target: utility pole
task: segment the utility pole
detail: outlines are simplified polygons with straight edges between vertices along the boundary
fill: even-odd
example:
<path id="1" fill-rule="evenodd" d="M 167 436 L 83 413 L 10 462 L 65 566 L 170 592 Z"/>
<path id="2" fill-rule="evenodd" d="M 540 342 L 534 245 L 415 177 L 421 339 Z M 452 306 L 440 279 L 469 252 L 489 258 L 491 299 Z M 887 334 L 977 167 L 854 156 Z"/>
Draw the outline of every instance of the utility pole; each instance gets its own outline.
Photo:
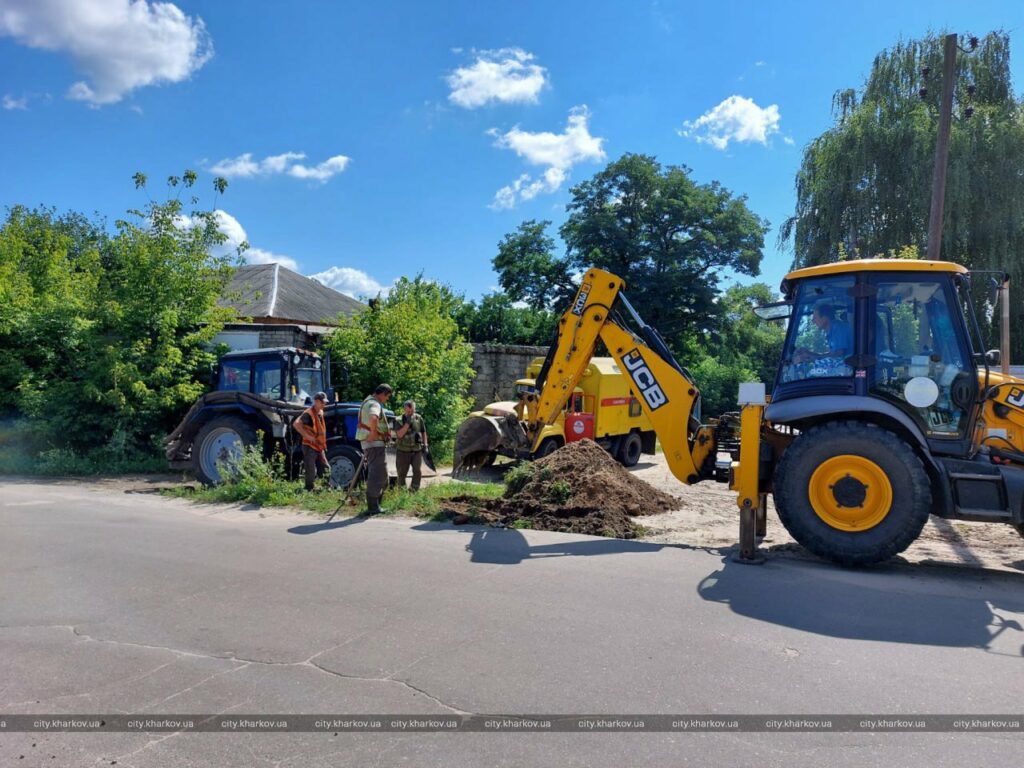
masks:
<path id="1" fill-rule="evenodd" d="M 952 115 L 952 106 L 955 81 L 955 69 L 958 46 L 958 38 L 956 34 L 950 34 L 945 37 L 943 70 L 938 133 L 934 166 L 932 194 L 927 245 L 927 259 L 932 260 L 940 260 L 943 221 L 945 186 Z"/>

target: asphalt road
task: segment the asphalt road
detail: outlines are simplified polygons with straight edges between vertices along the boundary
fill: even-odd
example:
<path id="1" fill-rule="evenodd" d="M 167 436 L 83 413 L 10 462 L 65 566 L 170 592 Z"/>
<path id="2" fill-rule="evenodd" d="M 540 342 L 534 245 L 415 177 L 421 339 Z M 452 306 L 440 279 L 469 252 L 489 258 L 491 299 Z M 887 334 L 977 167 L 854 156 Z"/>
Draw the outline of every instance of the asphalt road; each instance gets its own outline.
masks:
<path id="1" fill-rule="evenodd" d="M 394 519 L 339 521 L 323 527 L 310 518 L 235 511 L 81 485 L 6 480 L 0 491 L 0 716 L 22 713 L 647 714 L 1021 713 L 1024 688 L 1024 577 L 1002 574 L 901 566 L 856 572 L 814 563 L 780 559 L 761 567 L 734 565 L 719 552 L 549 533 L 446 526 Z M 1023 742 L 1020 734 L 738 733 L 523 733 L 89 734 L 0 732 L 0 766 L 408 766 L 873 765 L 994 765 L 1018 762 Z"/>

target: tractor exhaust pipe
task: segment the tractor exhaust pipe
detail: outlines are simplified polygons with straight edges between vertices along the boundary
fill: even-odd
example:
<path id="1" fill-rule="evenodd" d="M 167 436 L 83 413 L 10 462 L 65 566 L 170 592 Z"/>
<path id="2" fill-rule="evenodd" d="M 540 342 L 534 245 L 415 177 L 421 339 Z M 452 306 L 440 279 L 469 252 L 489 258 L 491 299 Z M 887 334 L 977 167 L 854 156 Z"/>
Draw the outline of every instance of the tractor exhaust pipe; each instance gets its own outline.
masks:
<path id="1" fill-rule="evenodd" d="M 1009 286 L 1009 274 L 1004 277 L 999 289 L 999 295 L 1001 307 L 1000 352 L 1001 373 L 1005 376 L 1009 376 L 1010 368 L 1010 319 Z"/>

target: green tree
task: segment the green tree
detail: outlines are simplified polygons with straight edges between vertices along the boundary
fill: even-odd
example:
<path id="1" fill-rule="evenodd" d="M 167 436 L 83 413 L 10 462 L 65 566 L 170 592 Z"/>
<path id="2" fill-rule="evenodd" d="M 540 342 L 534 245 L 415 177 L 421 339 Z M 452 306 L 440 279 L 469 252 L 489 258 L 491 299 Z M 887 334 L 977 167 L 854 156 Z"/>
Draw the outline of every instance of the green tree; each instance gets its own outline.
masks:
<path id="1" fill-rule="evenodd" d="M 553 241 L 545 234 L 549 222 L 527 221 L 502 241 L 494 264 L 503 288 L 513 300 L 522 300 L 536 307 L 556 307 L 560 313 L 575 291 L 575 277 L 592 264 L 624 277 L 630 300 L 647 321 L 661 332 L 679 355 L 700 346 L 699 341 L 717 325 L 719 310 L 716 298 L 721 273 L 758 275 L 767 223 L 749 210 L 744 196 L 735 196 L 717 182 L 701 185 L 691 179 L 689 169 L 681 166 L 662 167 L 651 155 L 626 154 L 586 181 L 572 187 L 567 220 L 559 230 L 567 252 L 561 259 L 553 255 Z"/>
<path id="2" fill-rule="evenodd" d="M 468 413 L 470 404 L 466 394 L 472 374 L 472 348 L 463 340 L 454 316 L 463 300 L 448 288 L 418 276 L 413 279 L 401 278 L 386 296 L 375 301 L 368 310 L 341 320 L 341 325 L 326 341 L 333 359 L 346 367 L 350 374 L 343 393 L 347 399 L 361 400 L 383 381 L 395 387 L 395 404 L 413 398 L 424 417 L 436 456 L 449 456 L 457 427 Z"/>
<path id="3" fill-rule="evenodd" d="M 92 222 L 77 214 L 57 215 L 50 209 L 11 208 L 0 230 L 0 275 L 4 276 L 0 312 L 0 345 L 6 352 L 0 368 L 0 407 L 9 415 L 28 419 L 39 447 L 69 449 L 81 454 L 100 452 L 111 458 L 158 455 L 160 440 L 203 389 L 209 364 L 214 358 L 208 345 L 230 313 L 215 305 L 232 271 L 233 257 L 211 255 L 211 249 L 224 241 L 211 212 L 186 212 L 178 196 L 162 203 L 152 202 L 116 223 L 111 234 L 102 222 Z M 177 179 L 178 195 L 196 182 L 194 173 Z M 136 177 L 137 187 L 146 184 L 141 174 Z"/>
<path id="4" fill-rule="evenodd" d="M 737 410 L 738 385 L 743 382 L 757 381 L 764 382 L 770 389 L 775 378 L 786 329 L 779 323 L 763 321 L 754 314 L 753 308 L 779 300 L 777 294 L 765 283 L 756 283 L 749 285 L 733 285 L 722 293 L 718 299 L 721 315 L 721 324 L 712 336 L 714 353 L 709 355 L 708 348 L 694 350 L 689 360 L 693 361 L 691 370 L 701 390 L 704 416 L 718 416 L 725 412 Z"/>
<path id="5" fill-rule="evenodd" d="M 555 242 L 547 233 L 551 221 L 528 220 L 519 225 L 515 232 L 507 234 L 498 245 L 498 253 L 492 262 L 503 291 L 514 301 L 522 302 L 534 310 L 552 309 L 572 297 L 575 289 L 566 261 L 554 255 Z"/>
<path id="6" fill-rule="evenodd" d="M 780 241 L 792 241 L 796 268 L 839 260 L 843 249 L 854 258 L 882 255 L 912 246 L 924 253 L 926 245 L 942 72 L 943 38 L 936 33 L 920 40 L 902 41 L 877 56 L 862 88 L 838 91 L 833 98 L 834 125 L 807 146 L 796 180 L 796 213 L 780 229 Z M 984 36 L 975 52 L 959 53 L 942 235 L 942 257 L 973 269 L 1009 270 L 1015 284 L 1024 284 L 1024 104 L 1011 88 L 1009 35 L 997 31 Z M 1018 336 L 1015 357 L 1024 352 L 1024 340 Z M 917 92 L 926 86 L 925 99 Z"/>
<path id="7" fill-rule="evenodd" d="M 516 305 L 510 297 L 503 293 L 493 293 L 484 296 L 479 302 L 466 302 L 454 313 L 462 335 L 470 342 L 484 343 L 546 345 L 550 343 L 557 318 L 553 311 Z"/>

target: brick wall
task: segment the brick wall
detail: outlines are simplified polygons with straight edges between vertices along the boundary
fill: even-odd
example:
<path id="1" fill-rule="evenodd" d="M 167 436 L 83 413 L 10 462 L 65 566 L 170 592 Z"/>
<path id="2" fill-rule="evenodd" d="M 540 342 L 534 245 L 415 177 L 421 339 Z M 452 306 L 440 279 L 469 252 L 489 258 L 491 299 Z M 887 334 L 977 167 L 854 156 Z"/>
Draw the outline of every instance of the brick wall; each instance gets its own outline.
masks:
<path id="1" fill-rule="evenodd" d="M 293 347 L 311 349 L 316 347 L 316 335 L 305 332 L 300 326 L 288 325 L 277 325 L 264 324 L 259 326 L 260 332 L 260 348 L 285 347 Z"/>
<path id="2" fill-rule="evenodd" d="M 479 409 L 492 402 L 500 400 L 512 400 L 514 393 L 514 381 L 524 377 L 527 365 L 535 358 L 546 354 L 548 348 L 540 346 L 484 344 L 473 344 L 473 354 L 472 365 L 476 374 L 470 385 L 470 396 L 474 401 L 473 409 Z"/>

